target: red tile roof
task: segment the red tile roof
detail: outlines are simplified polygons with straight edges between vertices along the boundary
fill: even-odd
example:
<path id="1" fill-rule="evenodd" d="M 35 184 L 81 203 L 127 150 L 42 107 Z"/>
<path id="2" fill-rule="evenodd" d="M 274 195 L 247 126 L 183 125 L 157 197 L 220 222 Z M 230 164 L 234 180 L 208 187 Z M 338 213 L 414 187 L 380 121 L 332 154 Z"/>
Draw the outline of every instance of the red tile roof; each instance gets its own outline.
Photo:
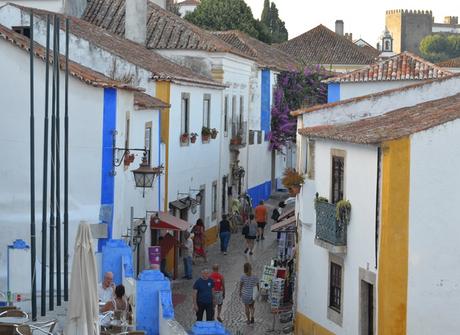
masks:
<path id="1" fill-rule="evenodd" d="M 333 108 L 347 105 L 355 103 L 364 100 L 371 100 L 382 96 L 395 94 L 393 93 L 409 90 L 433 83 L 434 82 L 438 82 L 449 79 L 453 77 L 460 77 L 460 73 L 456 74 L 452 74 L 452 75 L 437 79 L 432 79 L 402 87 L 398 88 L 391 89 L 380 92 L 352 98 L 331 103 L 317 105 L 310 107 L 297 110 L 290 113 L 293 116 L 298 116 L 304 114 L 313 112 L 329 108 Z"/>
<path id="2" fill-rule="evenodd" d="M 400 138 L 435 127 L 460 118 L 460 93 L 456 95 L 419 104 L 415 106 L 403 108 L 389 112 L 380 116 L 363 119 L 355 122 L 333 125 L 327 125 L 304 128 L 299 130 L 299 134 L 309 137 L 323 139 L 330 139 L 339 141 L 363 144 L 378 144 L 383 142 Z"/>
<path id="3" fill-rule="evenodd" d="M 135 107 L 140 110 L 151 109 L 161 109 L 168 108 L 171 106 L 157 98 L 155 98 L 147 94 L 140 92 L 136 92 L 134 95 L 134 103 Z"/>
<path id="4" fill-rule="evenodd" d="M 281 44 L 277 45 L 278 48 L 292 55 L 301 61 L 306 65 L 314 65 L 318 64 L 323 65 L 341 64 L 344 65 L 361 65 L 371 64 L 375 61 L 375 57 L 371 55 L 348 39 L 335 33 L 323 25 L 320 25 L 303 34 Z"/>
<path id="5" fill-rule="evenodd" d="M 133 87 L 132 85 L 111 79 L 98 72 L 94 71 L 75 62 L 69 61 L 69 75 L 74 77 L 89 85 L 106 88 L 107 87 L 129 90 L 136 91 L 141 91 L 144 89 Z M 0 24 L 0 38 L 1 38 L 22 49 L 29 52 L 30 48 L 30 39 L 25 36 L 15 32 Z M 34 43 L 34 53 L 36 57 L 44 61 L 46 60 L 46 49 L 36 43 Z M 60 59 L 60 66 L 63 71 L 65 68 L 65 59 L 61 54 Z M 51 53 L 50 58 L 50 62 L 52 62 L 53 58 Z"/>
<path id="6" fill-rule="evenodd" d="M 248 58 L 248 56 L 238 50 L 207 31 L 196 26 L 174 14 L 149 1 L 148 0 L 147 29 L 146 47 L 150 49 L 177 49 L 198 50 L 212 52 L 226 52 L 233 53 Z M 87 6 L 82 18 L 87 21 L 120 36 L 124 36 L 125 24 L 125 0 L 92 0 Z"/>
<path id="7" fill-rule="evenodd" d="M 223 86 L 208 77 L 198 73 L 188 68 L 175 63 L 158 54 L 157 52 L 150 50 L 139 44 L 112 34 L 103 29 L 78 18 L 63 15 L 43 10 L 34 9 L 34 13 L 40 18 L 45 19 L 48 14 L 53 15 L 58 15 L 61 19 L 61 26 L 64 27 L 64 22 L 65 18 L 70 18 L 70 30 L 72 34 L 88 41 L 107 51 L 124 59 L 128 62 L 138 66 L 151 72 L 154 80 L 168 80 L 186 82 L 220 87 Z M 25 7 L 13 4 L 9 4 L 25 11 L 30 11 L 30 8 Z"/>
<path id="8" fill-rule="evenodd" d="M 290 55 L 272 46 L 258 40 L 238 30 L 233 30 L 229 31 L 216 31 L 212 33 L 217 36 L 227 43 L 238 49 L 252 58 L 255 58 L 256 61 L 261 67 L 270 68 L 282 71 L 300 67 L 299 62 Z"/>
<path id="9" fill-rule="evenodd" d="M 451 59 L 441 62 L 437 63 L 436 65 L 440 67 L 447 68 L 460 68 L 460 57 L 458 57 L 456 58 Z"/>
<path id="10" fill-rule="evenodd" d="M 326 82 L 358 82 L 381 81 L 410 80 L 425 80 L 445 77 L 453 74 L 407 51 L 384 60 L 354 71 L 342 74 L 326 80 Z"/>

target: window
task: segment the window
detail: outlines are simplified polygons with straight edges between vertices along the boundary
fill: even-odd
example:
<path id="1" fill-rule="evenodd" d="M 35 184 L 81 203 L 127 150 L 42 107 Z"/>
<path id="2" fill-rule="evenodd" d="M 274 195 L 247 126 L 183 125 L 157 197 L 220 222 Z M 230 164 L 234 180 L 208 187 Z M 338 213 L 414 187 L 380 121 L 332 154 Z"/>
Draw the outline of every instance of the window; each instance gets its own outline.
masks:
<path id="1" fill-rule="evenodd" d="M 25 36 L 29 38 L 30 38 L 30 27 L 28 26 L 14 26 L 16 27 L 12 27 L 13 31 L 20 34 Z"/>
<path id="2" fill-rule="evenodd" d="M 227 136 L 228 134 L 228 113 L 229 109 L 228 107 L 229 99 L 227 94 L 224 99 L 224 136 Z"/>
<path id="3" fill-rule="evenodd" d="M 217 181 L 214 181 L 212 185 L 212 218 L 214 221 L 217 217 Z"/>
<path id="4" fill-rule="evenodd" d="M 252 130 L 249 130 L 249 145 L 253 145 L 254 144 L 254 140 L 255 134 L 256 131 Z"/>
<path id="5" fill-rule="evenodd" d="M 257 134 L 257 143 L 260 144 L 262 143 L 262 131 L 258 131 Z"/>
<path id="6" fill-rule="evenodd" d="M 341 308 L 342 300 L 341 302 L 342 286 L 342 266 L 331 261 L 330 266 L 330 276 L 329 299 L 329 307 L 339 313 L 341 312 Z"/>
<path id="7" fill-rule="evenodd" d="M 211 101 L 211 97 L 209 94 L 205 94 L 204 96 L 203 103 L 203 127 L 211 128 L 211 119 L 210 121 L 211 113 L 211 107 L 210 109 Z"/>
<path id="8" fill-rule="evenodd" d="M 128 116 L 126 120 L 125 139 L 125 145 L 124 143 L 125 148 L 129 148 L 129 143 L 130 127 L 130 119 Z"/>
<path id="9" fill-rule="evenodd" d="M 181 134 L 189 134 L 190 122 L 190 94 L 186 93 L 182 93 L 181 108 Z"/>
<path id="10" fill-rule="evenodd" d="M 145 149 L 147 149 L 148 150 L 147 161 L 150 166 L 151 160 L 151 151 L 152 143 L 151 145 L 152 135 L 152 122 L 147 122 L 145 125 L 144 144 Z"/>
<path id="11" fill-rule="evenodd" d="M 233 96 L 232 99 L 232 136 L 235 136 L 237 132 L 237 126 L 238 122 L 236 112 L 236 105 L 237 101 L 236 96 Z"/>
<path id="12" fill-rule="evenodd" d="M 306 158 L 305 165 L 306 166 L 305 173 L 306 173 L 308 178 L 313 180 L 315 175 L 314 164 L 315 166 L 315 141 L 310 139 L 307 142 L 307 151 L 305 157 Z"/>
<path id="13" fill-rule="evenodd" d="M 344 167 L 345 155 L 343 151 L 339 150 L 332 150 L 332 170 L 331 174 L 332 178 L 331 185 L 331 202 L 336 203 L 344 198 Z"/>

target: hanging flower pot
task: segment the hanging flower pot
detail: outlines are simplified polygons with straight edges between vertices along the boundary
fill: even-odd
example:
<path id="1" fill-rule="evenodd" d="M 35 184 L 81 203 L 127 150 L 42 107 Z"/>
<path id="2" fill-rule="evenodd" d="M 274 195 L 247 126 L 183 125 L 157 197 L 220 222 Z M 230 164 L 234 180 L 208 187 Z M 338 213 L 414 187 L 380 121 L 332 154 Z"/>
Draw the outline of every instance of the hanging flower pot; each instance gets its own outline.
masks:
<path id="1" fill-rule="evenodd" d="M 196 133 L 191 133 L 190 136 L 190 141 L 191 143 L 195 143 L 197 139 L 198 134 Z"/>
<path id="2" fill-rule="evenodd" d="M 216 139 L 216 138 L 218 134 L 218 132 L 216 128 L 213 128 L 211 131 L 211 137 L 212 139 Z"/>
<path id="3" fill-rule="evenodd" d="M 189 134 L 187 133 L 185 133 L 181 135 L 180 140 L 182 144 L 184 144 L 188 143 L 189 139 Z"/>
<path id="4" fill-rule="evenodd" d="M 205 142 L 209 141 L 210 136 L 211 138 L 212 133 L 211 129 L 208 127 L 203 126 L 202 129 L 201 133 L 202 141 Z"/>
<path id="5" fill-rule="evenodd" d="M 131 154 L 127 153 L 124 158 L 124 164 L 125 166 L 129 166 L 134 160 L 135 158 L 134 154 Z"/>
<path id="6" fill-rule="evenodd" d="M 240 145 L 242 142 L 242 138 L 239 136 L 235 136 L 237 137 L 232 138 L 230 142 L 231 142 L 231 145 Z"/>

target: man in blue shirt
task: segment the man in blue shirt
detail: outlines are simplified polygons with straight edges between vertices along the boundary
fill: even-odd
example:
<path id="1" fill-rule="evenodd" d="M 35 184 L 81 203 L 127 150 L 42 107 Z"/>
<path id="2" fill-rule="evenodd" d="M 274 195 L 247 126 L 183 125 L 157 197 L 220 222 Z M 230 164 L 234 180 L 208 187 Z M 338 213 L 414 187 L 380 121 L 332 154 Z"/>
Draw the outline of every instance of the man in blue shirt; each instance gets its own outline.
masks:
<path id="1" fill-rule="evenodd" d="M 197 317 L 197 321 L 202 321 L 204 311 L 206 311 L 206 321 L 213 321 L 214 317 L 213 298 L 214 284 L 213 280 L 209 278 L 209 272 L 206 268 L 201 271 L 201 278 L 197 279 L 193 286 L 194 293 L 193 296 L 194 308 Z"/>

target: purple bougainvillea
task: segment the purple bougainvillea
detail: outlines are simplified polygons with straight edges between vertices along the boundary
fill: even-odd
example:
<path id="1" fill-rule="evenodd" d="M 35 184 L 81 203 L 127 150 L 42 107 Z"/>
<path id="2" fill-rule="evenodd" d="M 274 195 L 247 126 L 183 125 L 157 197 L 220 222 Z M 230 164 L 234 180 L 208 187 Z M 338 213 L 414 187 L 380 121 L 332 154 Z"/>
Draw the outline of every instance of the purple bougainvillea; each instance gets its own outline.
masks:
<path id="1" fill-rule="evenodd" d="M 317 66 L 315 67 L 306 67 L 303 71 L 295 70 L 291 70 L 283 72 L 278 75 L 278 79 L 274 94 L 274 99 L 271 112 L 271 131 L 268 136 L 270 143 L 270 149 L 279 151 L 283 149 L 289 141 L 295 141 L 296 133 L 296 118 L 291 116 L 290 112 L 301 108 L 305 108 L 310 106 L 327 102 L 327 84 L 320 82 L 331 75 L 321 67 Z"/>

